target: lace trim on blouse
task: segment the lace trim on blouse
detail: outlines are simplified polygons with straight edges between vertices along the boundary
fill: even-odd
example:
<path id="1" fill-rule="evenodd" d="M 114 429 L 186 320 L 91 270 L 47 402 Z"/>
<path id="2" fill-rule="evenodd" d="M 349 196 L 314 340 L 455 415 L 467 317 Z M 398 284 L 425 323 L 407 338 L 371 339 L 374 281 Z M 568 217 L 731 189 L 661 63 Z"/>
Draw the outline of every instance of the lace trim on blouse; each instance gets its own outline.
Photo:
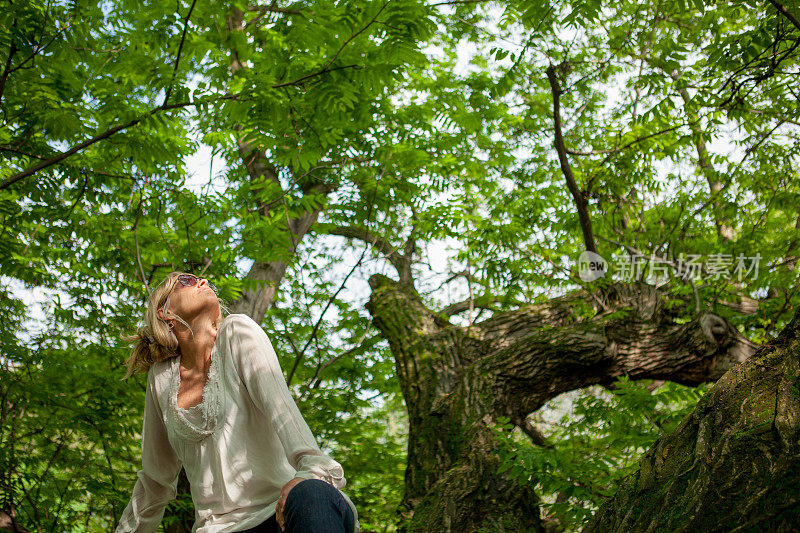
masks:
<path id="1" fill-rule="evenodd" d="M 225 398 L 220 381 L 218 357 L 214 348 L 211 355 L 211 362 L 206 382 L 204 386 L 201 403 L 186 409 L 179 407 L 177 401 L 180 384 L 180 356 L 175 356 L 172 361 L 169 393 L 170 403 L 168 417 L 170 424 L 178 435 L 190 441 L 198 442 L 215 433 L 221 426 L 222 416 L 225 410 L 223 405 Z M 200 425 L 194 422 L 200 420 Z"/>

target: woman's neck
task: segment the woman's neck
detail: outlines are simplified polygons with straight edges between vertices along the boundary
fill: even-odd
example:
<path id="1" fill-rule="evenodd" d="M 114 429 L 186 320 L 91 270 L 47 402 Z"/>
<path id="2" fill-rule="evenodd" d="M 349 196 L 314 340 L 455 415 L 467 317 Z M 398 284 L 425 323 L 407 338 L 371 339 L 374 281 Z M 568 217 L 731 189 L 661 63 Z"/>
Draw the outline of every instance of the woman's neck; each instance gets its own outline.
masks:
<path id="1" fill-rule="evenodd" d="M 211 318 L 206 314 L 201 314 L 187 321 L 191 327 L 191 331 L 179 321 L 175 322 L 174 331 L 179 343 L 179 349 L 181 356 L 181 364 L 188 369 L 198 368 L 207 369 L 210 356 L 216 339 L 217 331 Z"/>

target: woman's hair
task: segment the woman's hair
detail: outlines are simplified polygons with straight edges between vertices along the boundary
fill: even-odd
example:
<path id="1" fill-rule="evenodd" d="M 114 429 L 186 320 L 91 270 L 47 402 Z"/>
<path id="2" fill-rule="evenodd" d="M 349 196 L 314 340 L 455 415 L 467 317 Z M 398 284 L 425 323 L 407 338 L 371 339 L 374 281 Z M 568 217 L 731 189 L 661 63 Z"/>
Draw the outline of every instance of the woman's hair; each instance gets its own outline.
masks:
<path id="1" fill-rule="evenodd" d="M 126 379 L 135 373 L 147 372 L 154 363 L 163 361 L 180 354 L 178 340 L 174 333 L 168 326 L 167 322 L 158 318 L 157 310 L 165 307 L 163 315 L 181 322 L 193 333 L 188 323 L 169 309 L 169 297 L 179 275 L 186 273 L 173 270 L 151 293 L 144 319 L 144 325 L 139 327 L 136 333 L 126 336 L 121 336 L 122 340 L 135 342 L 131 354 L 124 363 L 128 368 L 127 373 L 122 379 Z M 218 328 L 228 311 L 220 300 L 219 314 L 214 326 Z"/>

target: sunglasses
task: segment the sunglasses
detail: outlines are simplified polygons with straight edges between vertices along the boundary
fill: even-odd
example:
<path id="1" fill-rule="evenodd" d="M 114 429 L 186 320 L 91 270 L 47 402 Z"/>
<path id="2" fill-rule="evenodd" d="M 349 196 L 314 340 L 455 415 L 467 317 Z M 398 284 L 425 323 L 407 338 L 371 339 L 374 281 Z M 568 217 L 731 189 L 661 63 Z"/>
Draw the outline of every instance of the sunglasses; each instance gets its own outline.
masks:
<path id="1" fill-rule="evenodd" d="M 196 286 L 201 278 L 191 274 L 182 274 L 177 276 L 177 282 L 186 287 Z M 213 284 L 209 280 L 208 285 L 215 293 L 218 293 L 218 288 Z"/>

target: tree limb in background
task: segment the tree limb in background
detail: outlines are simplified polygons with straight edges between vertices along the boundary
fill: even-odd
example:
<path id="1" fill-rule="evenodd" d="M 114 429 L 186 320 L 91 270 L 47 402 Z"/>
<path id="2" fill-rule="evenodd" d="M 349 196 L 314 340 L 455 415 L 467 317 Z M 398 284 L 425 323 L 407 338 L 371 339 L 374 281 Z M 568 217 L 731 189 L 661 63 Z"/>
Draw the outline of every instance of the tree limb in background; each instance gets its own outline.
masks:
<path id="1" fill-rule="evenodd" d="M 780 3 L 776 0 L 770 0 L 770 3 L 785 17 L 798 29 L 800 29 L 800 19 L 794 14 L 785 6 Z"/>
<path id="2" fill-rule="evenodd" d="M 401 278 L 403 277 L 403 272 L 407 271 L 410 263 L 410 259 L 402 253 L 385 238 L 381 236 L 373 234 L 368 229 L 350 226 L 336 226 L 328 230 L 329 235 L 336 235 L 348 238 L 360 240 L 373 246 L 376 252 L 380 254 L 394 266 Z"/>

